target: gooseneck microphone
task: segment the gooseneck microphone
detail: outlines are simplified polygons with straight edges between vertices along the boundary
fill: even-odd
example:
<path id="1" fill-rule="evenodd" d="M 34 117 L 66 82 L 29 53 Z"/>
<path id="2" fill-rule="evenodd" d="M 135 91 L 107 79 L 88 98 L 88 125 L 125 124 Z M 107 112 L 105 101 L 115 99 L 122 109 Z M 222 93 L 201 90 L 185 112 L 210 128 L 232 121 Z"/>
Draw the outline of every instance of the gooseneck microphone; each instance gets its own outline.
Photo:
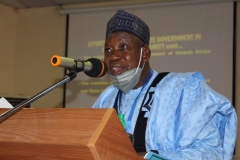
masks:
<path id="1" fill-rule="evenodd" d="M 87 75 L 90 77 L 98 78 L 103 76 L 106 74 L 107 70 L 106 64 L 101 60 L 96 58 L 91 58 L 87 60 L 76 60 L 71 58 L 56 56 L 58 55 L 54 55 L 51 59 L 51 64 L 56 67 L 62 67 L 72 70 L 70 69 L 75 69 L 79 72 L 82 71 Z"/>

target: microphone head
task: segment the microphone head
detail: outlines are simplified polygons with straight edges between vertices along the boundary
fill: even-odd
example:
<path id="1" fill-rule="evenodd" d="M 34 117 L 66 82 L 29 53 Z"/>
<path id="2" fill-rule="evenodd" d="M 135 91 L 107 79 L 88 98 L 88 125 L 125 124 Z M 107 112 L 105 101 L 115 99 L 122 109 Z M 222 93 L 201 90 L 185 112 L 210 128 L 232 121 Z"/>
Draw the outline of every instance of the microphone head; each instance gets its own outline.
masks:
<path id="1" fill-rule="evenodd" d="M 86 61 L 89 61 L 92 65 L 92 69 L 89 71 L 84 71 L 84 73 L 90 77 L 99 78 L 105 75 L 107 71 L 107 69 L 106 65 L 102 60 L 95 58 L 91 58 Z"/>
<path id="2" fill-rule="evenodd" d="M 61 63 L 61 57 L 56 55 L 54 55 L 51 59 L 51 64 L 56 67 L 59 67 Z"/>

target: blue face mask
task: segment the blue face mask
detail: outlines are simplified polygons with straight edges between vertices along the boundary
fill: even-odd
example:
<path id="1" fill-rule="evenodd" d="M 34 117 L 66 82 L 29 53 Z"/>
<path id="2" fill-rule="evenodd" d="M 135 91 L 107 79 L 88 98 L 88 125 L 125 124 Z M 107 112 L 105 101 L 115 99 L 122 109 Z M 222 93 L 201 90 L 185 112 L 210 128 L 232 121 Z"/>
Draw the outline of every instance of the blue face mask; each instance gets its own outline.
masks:
<path id="1" fill-rule="evenodd" d="M 142 72 L 145 63 L 144 63 L 142 68 L 139 68 L 142 56 L 142 47 L 141 50 L 139 62 L 137 68 L 134 68 L 123 73 L 118 75 L 110 75 L 110 79 L 112 80 L 114 86 L 126 94 L 127 93 L 137 85 L 140 79 Z"/>

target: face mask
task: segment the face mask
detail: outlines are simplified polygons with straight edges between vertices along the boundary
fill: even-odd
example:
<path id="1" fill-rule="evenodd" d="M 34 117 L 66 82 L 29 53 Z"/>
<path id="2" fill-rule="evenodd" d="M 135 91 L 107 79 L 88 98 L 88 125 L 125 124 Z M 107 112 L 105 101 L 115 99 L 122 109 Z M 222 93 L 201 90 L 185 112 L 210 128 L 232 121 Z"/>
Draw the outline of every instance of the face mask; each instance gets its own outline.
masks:
<path id="1" fill-rule="evenodd" d="M 142 71 L 144 67 L 144 63 L 142 68 L 139 68 L 140 63 L 142 55 L 142 47 L 141 50 L 139 62 L 137 68 L 134 68 L 119 75 L 113 76 L 115 75 L 110 75 L 110 79 L 112 80 L 114 86 L 125 93 L 125 94 L 127 93 L 137 85 L 140 79 Z"/>

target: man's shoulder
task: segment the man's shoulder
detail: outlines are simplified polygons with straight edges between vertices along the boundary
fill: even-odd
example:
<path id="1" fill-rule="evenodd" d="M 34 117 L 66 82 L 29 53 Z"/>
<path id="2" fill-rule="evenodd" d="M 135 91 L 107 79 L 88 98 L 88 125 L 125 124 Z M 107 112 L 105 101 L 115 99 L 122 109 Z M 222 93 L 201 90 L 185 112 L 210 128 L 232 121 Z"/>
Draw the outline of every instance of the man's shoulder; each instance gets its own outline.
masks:
<path id="1" fill-rule="evenodd" d="M 202 73 L 197 71 L 195 72 L 170 72 L 169 75 L 174 78 L 186 78 L 187 79 L 192 77 L 202 79 L 204 79 L 204 77 Z"/>
<path id="2" fill-rule="evenodd" d="M 200 82 L 206 83 L 202 73 L 200 72 L 169 72 L 169 74 L 164 77 L 158 84 L 157 87 L 163 89 L 165 88 L 166 89 L 173 87 L 188 86 L 195 86 Z"/>
<path id="3" fill-rule="evenodd" d="M 200 81 L 205 82 L 205 80 L 203 74 L 200 72 L 169 72 L 164 78 L 162 81 L 165 83 L 174 83 L 178 81 Z"/>
<path id="4" fill-rule="evenodd" d="M 176 72 L 172 71 L 168 72 L 169 71 L 163 72 L 158 72 L 155 70 L 153 70 L 153 73 L 155 76 L 159 73 L 168 73 L 168 76 L 172 78 L 186 78 L 195 77 L 200 79 L 204 79 L 204 77 L 202 73 L 198 71 L 188 72 Z"/>

